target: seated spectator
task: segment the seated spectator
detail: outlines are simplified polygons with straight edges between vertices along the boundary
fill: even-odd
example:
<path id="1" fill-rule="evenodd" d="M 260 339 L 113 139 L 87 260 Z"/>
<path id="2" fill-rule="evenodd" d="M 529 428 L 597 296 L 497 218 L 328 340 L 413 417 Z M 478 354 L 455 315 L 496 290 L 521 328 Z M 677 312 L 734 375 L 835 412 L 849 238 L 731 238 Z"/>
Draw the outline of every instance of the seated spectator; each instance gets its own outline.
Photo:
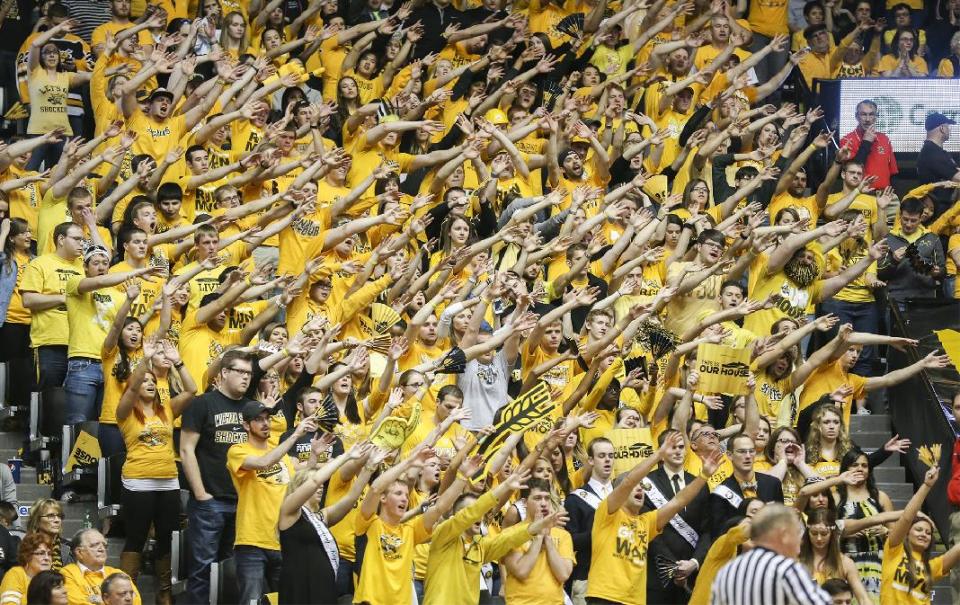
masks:
<path id="1" fill-rule="evenodd" d="M 17 558 L 18 565 L 6 572 L 0 582 L 0 605 L 26 605 L 28 589 L 32 578 L 43 571 L 51 570 L 53 545 L 45 533 L 34 532 L 29 534 L 22 540 L 18 549 Z"/>
<path id="2" fill-rule="evenodd" d="M 31 579 L 29 585 L 27 593 L 25 603 L 41 603 L 53 605 L 67 605 L 69 602 L 67 590 L 64 584 L 64 579 L 62 575 L 52 570 L 46 570 L 40 572 Z"/>
<path id="3" fill-rule="evenodd" d="M 923 77 L 927 75 L 928 69 L 926 62 L 918 52 L 917 35 L 915 30 L 908 28 L 899 28 L 893 38 L 889 54 L 884 54 L 874 69 L 873 75 L 888 77 Z"/>
<path id="4" fill-rule="evenodd" d="M 71 541 L 75 562 L 64 566 L 61 572 L 71 602 L 94 602 L 101 597 L 101 586 L 106 578 L 120 571 L 115 568 L 106 565 L 107 557 L 107 540 L 105 536 L 95 529 L 83 529 L 78 532 Z M 139 605 L 141 601 L 139 593 L 134 585 L 134 604 Z"/>

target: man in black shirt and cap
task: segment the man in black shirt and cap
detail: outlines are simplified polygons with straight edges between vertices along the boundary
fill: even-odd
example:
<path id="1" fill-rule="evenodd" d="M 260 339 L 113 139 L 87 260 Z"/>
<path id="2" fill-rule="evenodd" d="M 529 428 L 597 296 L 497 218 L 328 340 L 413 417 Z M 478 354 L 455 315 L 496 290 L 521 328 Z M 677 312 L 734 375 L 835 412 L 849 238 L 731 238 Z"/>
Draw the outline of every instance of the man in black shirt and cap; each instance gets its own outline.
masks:
<path id="1" fill-rule="evenodd" d="M 919 181 L 923 184 L 934 183 L 945 181 L 955 181 L 960 182 L 960 168 L 952 156 L 942 147 L 950 137 L 950 127 L 958 123 L 939 112 L 929 113 L 925 119 L 926 139 L 921 149 L 917 162 L 917 169 Z M 939 187 L 933 190 L 930 195 L 934 201 L 935 207 L 934 212 L 936 217 L 940 215 L 952 206 L 954 199 L 955 189 Z"/>

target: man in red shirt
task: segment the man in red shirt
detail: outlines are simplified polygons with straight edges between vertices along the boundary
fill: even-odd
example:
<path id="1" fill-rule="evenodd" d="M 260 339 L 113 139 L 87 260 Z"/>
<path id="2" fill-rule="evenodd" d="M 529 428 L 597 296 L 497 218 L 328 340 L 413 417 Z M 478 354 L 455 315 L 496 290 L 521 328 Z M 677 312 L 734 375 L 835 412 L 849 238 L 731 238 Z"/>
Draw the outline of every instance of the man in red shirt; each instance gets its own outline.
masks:
<path id="1" fill-rule="evenodd" d="M 869 100 L 864 100 L 857 105 L 855 115 L 858 125 L 856 129 L 844 136 L 841 140 L 841 146 L 849 147 L 854 155 L 853 161 L 862 164 L 864 168 L 864 175 L 876 176 L 877 180 L 873 185 L 875 189 L 880 190 L 890 186 L 892 176 L 898 173 L 898 169 L 891 142 L 886 135 L 876 131 L 876 123 L 878 116 L 877 104 Z"/>

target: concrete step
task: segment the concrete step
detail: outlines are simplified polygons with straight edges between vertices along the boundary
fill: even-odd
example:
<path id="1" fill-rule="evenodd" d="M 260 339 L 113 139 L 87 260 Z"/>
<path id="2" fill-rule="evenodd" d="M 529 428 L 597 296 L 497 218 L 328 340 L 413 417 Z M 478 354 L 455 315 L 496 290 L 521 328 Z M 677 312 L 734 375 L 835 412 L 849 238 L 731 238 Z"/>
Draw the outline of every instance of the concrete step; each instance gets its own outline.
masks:
<path id="1" fill-rule="evenodd" d="M 889 432 L 891 428 L 890 416 L 885 414 L 873 414 L 869 415 L 851 415 L 850 424 L 850 433 L 852 437 L 856 438 L 857 434 L 863 432 Z"/>
<path id="2" fill-rule="evenodd" d="M 874 478 L 878 483 L 891 484 L 900 484 L 905 483 L 905 469 L 899 466 L 880 466 L 873 469 Z"/>
<path id="3" fill-rule="evenodd" d="M 915 492 L 914 488 L 911 484 L 903 483 L 878 483 L 877 485 L 878 489 L 886 493 L 891 499 L 895 501 L 899 499 L 908 500 L 912 497 Z"/>
<path id="4" fill-rule="evenodd" d="M 858 446 L 863 449 L 875 449 L 882 448 L 892 436 L 888 429 L 884 431 L 864 431 L 852 432 L 850 435 L 851 440 Z"/>

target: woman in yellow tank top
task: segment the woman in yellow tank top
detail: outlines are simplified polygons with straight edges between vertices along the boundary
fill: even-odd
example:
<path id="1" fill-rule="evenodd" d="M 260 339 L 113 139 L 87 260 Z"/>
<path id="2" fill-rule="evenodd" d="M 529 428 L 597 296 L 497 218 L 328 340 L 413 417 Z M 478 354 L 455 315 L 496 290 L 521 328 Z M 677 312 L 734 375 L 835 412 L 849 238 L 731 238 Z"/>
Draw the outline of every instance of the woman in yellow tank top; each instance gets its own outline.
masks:
<path id="1" fill-rule="evenodd" d="M 127 387 L 116 408 L 116 416 L 126 445 L 127 455 L 122 471 L 124 507 L 139 514 L 128 516 L 126 539 L 119 566 L 135 580 L 140 569 L 141 555 L 152 524 L 155 530 L 158 583 L 158 603 L 170 603 L 171 577 L 170 545 L 172 533 L 178 526 L 180 509 L 179 484 L 173 442 L 173 421 L 192 401 L 196 392 L 196 385 L 180 358 L 178 351 L 171 343 L 150 337 L 143 344 L 144 357 L 130 376 Z M 183 387 L 183 391 L 163 402 L 153 366 L 171 364 L 178 372 Z"/>

